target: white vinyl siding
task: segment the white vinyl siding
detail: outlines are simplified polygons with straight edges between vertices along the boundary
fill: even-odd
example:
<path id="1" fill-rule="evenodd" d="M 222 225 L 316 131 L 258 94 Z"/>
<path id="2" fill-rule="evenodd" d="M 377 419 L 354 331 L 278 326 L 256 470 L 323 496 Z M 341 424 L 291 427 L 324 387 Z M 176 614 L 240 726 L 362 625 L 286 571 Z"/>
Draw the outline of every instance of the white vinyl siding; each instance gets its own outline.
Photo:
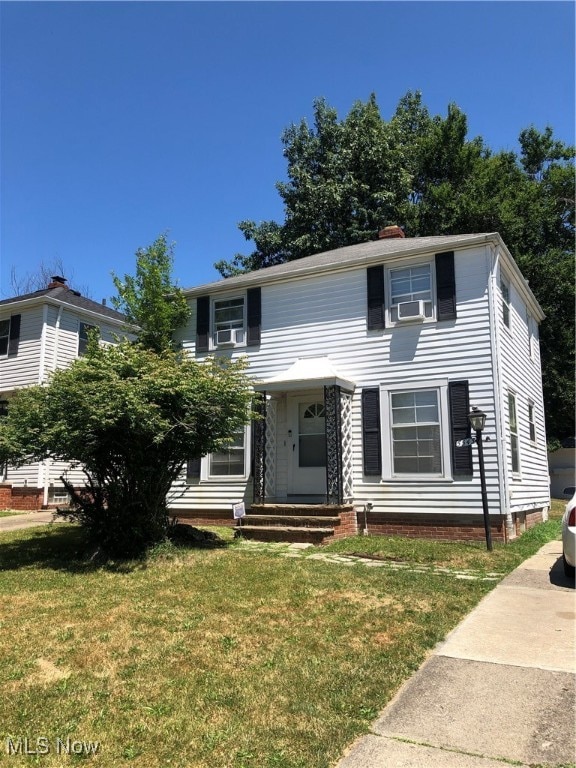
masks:
<path id="1" fill-rule="evenodd" d="M 528 511 L 549 505 L 550 483 L 545 433 L 545 418 L 542 391 L 542 380 L 537 320 L 521 291 L 523 286 L 510 279 L 509 301 L 510 319 L 513 335 L 505 325 L 500 304 L 496 319 L 496 329 L 501 381 L 500 406 L 502 417 L 502 461 L 505 473 L 506 495 L 510 512 Z M 508 392 L 515 393 L 518 444 L 519 472 L 513 471 L 512 445 L 509 437 L 510 433 Z M 528 411 L 529 403 L 532 407 L 536 441 L 532 440 Z M 496 296 L 500 294 L 501 270 L 496 277 Z"/>

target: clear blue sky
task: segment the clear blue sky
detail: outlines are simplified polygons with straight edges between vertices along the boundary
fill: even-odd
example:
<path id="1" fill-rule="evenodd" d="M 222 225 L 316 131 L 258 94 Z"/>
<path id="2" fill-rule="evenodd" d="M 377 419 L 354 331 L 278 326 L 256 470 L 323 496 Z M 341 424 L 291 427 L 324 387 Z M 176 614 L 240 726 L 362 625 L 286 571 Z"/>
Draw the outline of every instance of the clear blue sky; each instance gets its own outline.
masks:
<path id="1" fill-rule="evenodd" d="M 0 202 L 0 297 L 10 296 L 9 276 L 12 265 L 22 274 L 58 257 L 97 301 L 114 293 L 110 272 L 133 273 L 135 249 L 150 243 L 164 230 L 176 244 L 175 276 L 184 288 L 217 279 L 213 262 L 252 250 L 236 227 L 241 219 L 283 219 L 283 207 L 274 185 L 286 172 L 280 137 L 285 126 L 311 116 L 313 99 L 323 95 L 343 119 L 356 99 L 365 100 L 375 91 L 383 117 L 389 120 L 400 98 L 409 90 L 420 90 L 430 113 L 446 115 L 448 102 L 455 102 L 469 117 L 469 136 L 482 135 L 492 149 L 516 149 L 519 132 L 532 123 L 541 130 L 550 123 L 559 139 L 574 143 L 574 2 L 433 2 L 1 2 Z"/>

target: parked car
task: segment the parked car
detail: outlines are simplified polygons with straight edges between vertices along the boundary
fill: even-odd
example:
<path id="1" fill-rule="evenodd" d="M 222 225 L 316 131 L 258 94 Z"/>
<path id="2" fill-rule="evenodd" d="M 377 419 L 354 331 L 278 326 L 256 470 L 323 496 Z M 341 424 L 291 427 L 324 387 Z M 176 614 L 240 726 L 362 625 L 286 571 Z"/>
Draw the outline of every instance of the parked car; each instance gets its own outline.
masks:
<path id="1" fill-rule="evenodd" d="M 576 492 L 567 504 L 562 520 L 563 563 L 566 576 L 574 578 L 575 574 L 576 558 Z"/>
<path id="2" fill-rule="evenodd" d="M 563 489 L 561 498 L 567 500 L 572 499 L 572 498 L 576 492 L 576 486 L 568 486 Z"/>

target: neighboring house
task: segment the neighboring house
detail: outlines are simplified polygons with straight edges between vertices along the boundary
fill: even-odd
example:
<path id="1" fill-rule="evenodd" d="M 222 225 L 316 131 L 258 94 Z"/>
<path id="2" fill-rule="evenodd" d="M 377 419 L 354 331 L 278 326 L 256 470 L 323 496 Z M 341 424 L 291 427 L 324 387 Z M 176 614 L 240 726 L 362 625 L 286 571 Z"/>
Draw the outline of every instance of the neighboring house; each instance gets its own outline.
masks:
<path id="1" fill-rule="evenodd" d="M 17 389 L 45 382 L 51 371 L 66 366 L 85 352 L 89 329 L 98 328 L 102 342 L 114 343 L 114 334 L 119 334 L 125 327 L 125 317 L 120 313 L 94 301 L 67 287 L 64 277 L 52 277 L 46 289 L 0 301 L 0 416 L 9 409 L 10 398 Z M 67 497 L 60 478 L 63 473 L 74 483 L 84 485 L 84 478 L 80 470 L 57 462 L 47 461 L 16 468 L 9 466 L 0 467 L 0 508 L 32 509 L 65 501 Z"/>
<path id="2" fill-rule="evenodd" d="M 556 499 L 571 499 L 574 494 L 576 485 L 576 439 L 573 437 L 564 440 L 560 448 L 548 454 L 548 458 L 550 474 L 550 484 L 551 496 Z"/>
<path id="3" fill-rule="evenodd" d="M 346 247 L 186 290 L 193 315 L 177 336 L 184 349 L 201 361 L 206 355 L 246 356 L 255 387 L 263 396 L 263 418 L 237 434 L 228 451 L 189 462 L 187 474 L 174 488 L 169 501 L 172 514 L 201 522 L 231 522 L 233 503 L 243 500 L 250 514 L 242 521 L 246 533 L 274 536 L 274 526 L 318 528 L 315 540 L 361 531 L 463 539 L 484 537 L 477 448 L 457 445 L 470 434 L 467 417 L 471 405 L 487 413 L 484 448 L 492 536 L 503 541 L 515 537 L 525 527 L 546 517 L 550 501 L 538 332 L 544 314 L 498 233 L 406 238 L 398 227 L 387 227 L 376 241 Z"/>

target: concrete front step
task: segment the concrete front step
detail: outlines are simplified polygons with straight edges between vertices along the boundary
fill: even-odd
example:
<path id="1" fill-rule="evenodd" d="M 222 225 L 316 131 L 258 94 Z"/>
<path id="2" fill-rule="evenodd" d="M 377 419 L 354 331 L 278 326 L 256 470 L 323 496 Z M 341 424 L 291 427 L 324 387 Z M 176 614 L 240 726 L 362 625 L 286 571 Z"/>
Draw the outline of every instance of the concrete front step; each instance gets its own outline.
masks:
<path id="1" fill-rule="evenodd" d="M 248 513 L 242 520 L 243 525 L 251 525 L 255 527 L 267 526 L 269 527 L 278 526 L 299 528 L 336 526 L 340 524 L 339 516 L 315 515 L 254 514 Z"/>
<path id="2" fill-rule="evenodd" d="M 289 516 L 334 517 L 344 512 L 350 512 L 354 510 L 353 505 L 303 504 L 277 503 L 255 504 L 253 503 L 249 510 L 249 514 L 254 515 L 282 515 Z"/>
<path id="3" fill-rule="evenodd" d="M 262 541 L 280 542 L 321 544 L 324 540 L 332 538 L 334 531 L 334 527 L 316 527 L 286 526 L 274 525 L 270 526 L 262 525 L 242 525 L 236 529 L 236 533 L 241 535 L 247 539 Z"/>

